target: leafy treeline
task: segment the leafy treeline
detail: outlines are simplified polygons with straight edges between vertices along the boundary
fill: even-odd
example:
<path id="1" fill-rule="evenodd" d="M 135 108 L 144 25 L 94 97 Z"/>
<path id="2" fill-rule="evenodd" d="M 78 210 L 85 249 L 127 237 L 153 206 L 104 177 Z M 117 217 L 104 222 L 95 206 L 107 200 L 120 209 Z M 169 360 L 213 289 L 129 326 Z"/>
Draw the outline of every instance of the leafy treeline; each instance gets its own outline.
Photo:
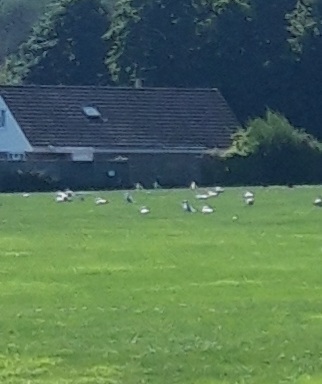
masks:
<path id="1" fill-rule="evenodd" d="M 32 26 L 44 11 L 47 4 L 49 4 L 50 0 L 0 0 L 0 26 L 1 24 L 0 35 L 1 42 L 0 49 L 0 62 L 2 62 L 7 55 L 15 51 L 20 43 L 25 39 L 30 32 Z"/>
<path id="2" fill-rule="evenodd" d="M 34 28 L 30 37 L 14 55 L 9 56 L 2 70 L 2 80 L 10 83 L 83 84 L 112 84 L 131 85 L 139 77 L 148 86 L 197 87 L 219 87 L 241 121 L 263 114 L 267 107 L 285 114 L 294 125 L 304 127 L 311 133 L 321 138 L 320 122 L 322 118 L 322 94 L 318 88 L 322 78 L 321 66 L 322 62 L 322 0 L 116 0 L 113 9 L 100 0 L 61 0 L 56 2 Z"/>
<path id="3" fill-rule="evenodd" d="M 1 27 L 0 32 L 0 38 L 1 42 L 0 49 L 0 64 L 4 61 L 5 57 L 16 51 L 19 45 L 28 38 L 33 26 L 39 19 L 53 2 L 53 0 L 0 0 L 0 23 Z M 102 0 L 103 5 L 113 5 L 114 0 Z"/>
<path id="4" fill-rule="evenodd" d="M 108 35 L 114 43 L 108 57 L 109 68 L 114 80 L 127 83 L 137 76 L 142 77 L 147 85 L 188 86 L 203 87 L 216 86 L 221 90 L 240 119 L 244 121 L 251 117 L 263 114 L 267 106 L 286 114 L 295 125 L 305 127 L 317 136 L 322 137 L 322 132 L 320 128 L 322 95 L 317 85 L 322 75 L 321 66 L 322 53 L 321 36 L 322 8 L 320 0 L 178 0 L 174 2 L 170 0 L 147 0 L 143 2 L 139 0 L 118 0 L 116 7 L 116 12 Z"/>
<path id="5" fill-rule="evenodd" d="M 100 0 L 62 0 L 43 16 L 34 28 L 31 37 L 20 46 L 18 53 L 8 58 L 3 73 L 9 83 L 14 84 L 21 82 L 35 84 L 59 84 L 78 85 L 107 84 L 109 79 L 105 63 L 105 56 L 108 49 L 107 41 L 102 38 L 109 26 L 108 11 L 102 4 Z"/>

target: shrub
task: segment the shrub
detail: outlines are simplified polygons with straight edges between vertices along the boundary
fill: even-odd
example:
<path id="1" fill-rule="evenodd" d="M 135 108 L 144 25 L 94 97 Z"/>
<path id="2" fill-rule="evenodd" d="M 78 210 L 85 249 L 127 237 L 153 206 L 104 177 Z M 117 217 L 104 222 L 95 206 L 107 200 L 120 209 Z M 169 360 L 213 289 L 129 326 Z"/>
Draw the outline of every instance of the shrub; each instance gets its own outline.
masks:
<path id="1" fill-rule="evenodd" d="M 226 175 L 226 180 L 222 180 L 227 184 L 308 184 L 321 182 L 322 178 L 322 144 L 313 137 L 302 130 L 294 128 L 288 120 L 283 116 L 268 109 L 264 118 L 257 118 L 250 120 L 244 129 L 240 129 L 233 137 L 233 142 L 229 149 L 223 156 L 225 167 L 229 171 Z"/>

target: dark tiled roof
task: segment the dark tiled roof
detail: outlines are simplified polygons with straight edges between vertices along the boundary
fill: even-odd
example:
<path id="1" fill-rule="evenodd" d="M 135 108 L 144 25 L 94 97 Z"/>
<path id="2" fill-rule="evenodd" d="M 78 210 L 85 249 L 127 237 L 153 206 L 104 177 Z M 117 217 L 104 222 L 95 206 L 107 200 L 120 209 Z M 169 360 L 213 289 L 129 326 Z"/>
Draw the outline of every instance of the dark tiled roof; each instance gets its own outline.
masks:
<path id="1" fill-rule="evenodd" d="M 217 89 L 135 88 L 111 87 L 95 87 L 83 86 L 79 87 L 55 86 L 0 86 L 0 93 L 4 98 L 8 106 L 33 146 L 92 146 L 98 148 L 166 149 L 177 148 L 224 148 L 229 145 L 231 134 L 236 128 L 238 124 L 234 115 Z M 92 119 L 86 117 L 83 111 L 83 106 L 95 106 L 101 114 L 101 119 Z"/>

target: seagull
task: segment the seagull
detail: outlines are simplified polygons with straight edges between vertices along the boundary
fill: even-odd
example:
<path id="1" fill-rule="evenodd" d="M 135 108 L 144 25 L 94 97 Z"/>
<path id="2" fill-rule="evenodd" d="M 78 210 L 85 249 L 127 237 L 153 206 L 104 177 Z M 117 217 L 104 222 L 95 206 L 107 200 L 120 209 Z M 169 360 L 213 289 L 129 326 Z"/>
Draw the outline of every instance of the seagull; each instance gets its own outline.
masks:
<path id="1" fill-rule="evenodd" d="M 149 214 L 150 213 L 150 209 L 145 206 L 142 206 L 140 209 L 140 213 L 143 214 Z"/>
<path id="2" fill-rule="evenodd" d="M 220 192 L 219 192 L 215 190 L 208 190 L 208 197 L 216 197 L 218 196 Z"/>
<path id="3" fill-rule="evenodd" d="M 134 203 L 133 197 L 132 197 L 130 193 L 125 193 L 125 200 L 129 203 Z"/>
<path id="4" fill-rule="evenodd" d="M 188 201 L 186 200 L 185 199 L 182 203 L 182 208 L 186 211 L 188 211 Z"/>
<path id="5" fill-rule="evenodd" d="M 224 188 L 219 186 L 218 186 L 214 188 L 214 191 L 218 194 L 223 193 L 224 192 Z"/>
<path id="6" fill-rule="evenodd" d="M 64 191 L 65 193 L 69 199 L 73 198 L 75 194 L 74 193 L 73 191 L 68 188 Z"/>
<path id="7" fill-rule="evenodd" d="M 314 205 L 318 207 L 322 207 L 322 199 L 319 197 L 315 199 L 313 203 Z"/>
<path id="8" fill-rule="evenodd" d="M 135 189 L 138 190 L 143 190 L 144 188 L 142 184 L 138 182 L 138 183 L 135 184 Z"/>
<path id="9" fill-rule="evenodd" d="M 196 182 L 194 181 L 192 181 L 190 187 L 192 190 L 196 190 L 197 188 Z"/>
<path id="10" fill-rule="evenodd" d="M 30 197 L 30 194 L 28 193 L 23 193 L 22 196 L 26 198 Z"/>
<path id="11" fill-rule="evenodd" d="M 161 187 L 157 180 L 153 183 L 153 188 L 156 189 L 162 188 Z"/>
<path id="12" fill-rule="evenodd" d="M 247 191 L 244 193 L 244 197 L 245 199 L 250 198 L 254 198 L 254 193 L 249 191 Z"/>
<path id="13" fill-rule="evenodd" d="M 249 197 L 245 199 L 246 206 L 247 205 L 251 206 L 254 205 L 255 200 L 254 197 Z"/>
<path id="14" fill-rule="evenodd" d="M 99 197 L 95 199 L 95 204 L 98 205 L 104 205 L 108 203 L 109 202 L 105 199 Z"/>
<path id="15" fill-rule="evenodd" d="M 200 200 L 205 200 L 209 198 L 209 194 L 208 193 L 206 194 L 197 194 L 195 197 Z"/>
<path id="16" fill-rule="evenodd" d="M 196 209 L 192 206 L 190 204 L 187 200 L 184 200 L 182 203 L 182 207 L 184 211 L 191 213 L 195 213 L 196 211 Z"/>
<path id="17" fill-rule="evenodd" d="M 61 203 L 61 202 L 65 202 L 69 201 L 68 198 L 68 196 L 64 193 L 66 192 L 57 192 L 56 197 L 56 202 Z"/>
<path id="18" fill-rule="evenodd" d="M 202 208 L 201 212 L 204 214 L 209 214 L 214 212 L 214 209 L 208 205 L 204 205 Z"/>

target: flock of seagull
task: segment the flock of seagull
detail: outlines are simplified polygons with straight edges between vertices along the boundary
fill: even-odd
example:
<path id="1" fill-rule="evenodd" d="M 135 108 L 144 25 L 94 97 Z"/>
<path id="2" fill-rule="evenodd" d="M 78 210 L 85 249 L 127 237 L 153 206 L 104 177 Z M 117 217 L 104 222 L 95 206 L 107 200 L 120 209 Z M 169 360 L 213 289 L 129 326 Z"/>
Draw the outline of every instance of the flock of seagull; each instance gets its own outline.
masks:
<path id="1" fill-rule="evenodd" d="M 70 202 L 77 198 L 84 200 L 84 193 L 80 193 L 74 192 L 69 189 L 63 191 L 59 191 L 56 193 L 55 202 L 60 203 Z M 218 196 L 225 192 L 224 188 L 218 186 L 211 189 L 207 189 L 203 192 L 196 193 L 195 198 L 198 200 L 207 200 Z M 187 200 L 183 200 L 181 204 L 183 211 L 190 213 L 195 213 L 199 211 Z M 246 205 L 253 205 L 255 201 L 255 196 L 253 192 L 247 191 L 244 195 L 244 201 Z M 215 210 L 212 206 L 208 204 L 204 204 L 200 210 L 201 214 L 212 214 Z M 134 200 L 132 194 L 129 192 L 124 192 L 124 199 L 126 203 L 133 204 Z M 94 201 L 96 205 L 104 205 L 110 203 L 107 199 L 100 197 L 96 197 Z M 150 208 L 144 205 L 140 207 L 139 212 L 144 215 L 148 214 L 151 212 Z M 195 182 L 191 182 L 190 189 L 197 192 L 198 187 Z M 138 182 L 135 186 L 135 190 L 144 190 L 143 186 Z M 161 188 L 157 181 L 153 185 L 154 189 L 157 189 Z M 26 194 L 26 198 L 30 195 Z"/>
<path id="2" fill-rule="evenodd" d="M 199 200 L 207 200 L 218 196 L 225 192 L 224 188 L 218 186 L 211 189 L 205 189 L 202 193 L 197 191 L 199 190 L 197 184 L 193 181 L 190 186 L 190 190 L 196 191 L 195 198 Z M 55 201 L 58 203 L 72 202 L 76 197 L 82 201 L 85 199 L 85 192 L 73 192 L 70 188 L 65 190 L 56 192 Z M 244 204 L 248 206 L 253 206 L 255 202 L 255 196 L 254 192 L 248 190 L 243 195 Z M 199 211 L 187 200 L 183 200 L 181 204 L 183 211 L 190 213 L 195 213 Z M 212 214 L 215 210 L 210 204 L 204 204 L 200 210 L 201 214 Z M 104 205 L 110 203 L 106 198 L 96 197 L 94 201 L 96 205 Z M 126 203 L 133 204 L 134 200 L 130 192 L 124 192 L 124 199 Z M 151 212 L 150 208 L 144 205 L 139 208 L 139 212 L 143 215 L 147 215 Z M 322 207 L 322 197 L 317 197 L 313 202 L 314 205 L 318 207 Z M 143 186 L 138 182 L 135 186 L 135 190 L 144 190 Z M 154 182 L 153 186 L 155 190 L 161 188 L 158 182 Z M 24 192 L 23 197 L 28 197 L 31 195 Z M 235 216 L 233 219 L 237 219 Z"/>
<path id="3" fill-rule="evenodd" d="M 195 195 L 196 199 L 201 200 L 208 200 L 209 198 L 216 197 L 223 193 L 224 192 L 224 188 L 217 186 L 219 187 L 215 187 L 212 189 L 208 189 L 203 193 L 199 193 Z M 246 191 L 243 196 L 245 204 L 250 206 L 254 205 L 255 201 L 255 196 L 253 192 L 247 191 Z M 182 207 L 184 211 L 191 213 L 193 213 L 197 212 L 197 209 L 192 206 L 187 199 L 182 202 Z M 210 205 L 206 204 L 201 209 L 201 213 L 206 214 L 210 214 L 214 212 L 214 207 L 213 209 Z M 197 186 L 195 182 L 192 182 L 190 186 L 191 190 L 196 190 Z"/>

